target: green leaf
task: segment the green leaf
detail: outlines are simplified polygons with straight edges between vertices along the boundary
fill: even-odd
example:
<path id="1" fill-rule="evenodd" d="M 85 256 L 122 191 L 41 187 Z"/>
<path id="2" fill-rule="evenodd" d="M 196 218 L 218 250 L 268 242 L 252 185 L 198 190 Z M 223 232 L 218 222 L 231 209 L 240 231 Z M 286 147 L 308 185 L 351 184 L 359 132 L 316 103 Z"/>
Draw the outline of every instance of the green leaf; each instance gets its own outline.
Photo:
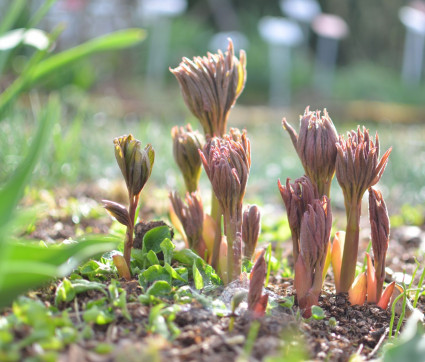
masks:
<path id="1" fill-rule="evenodd" d="M 143 288 L 146 288 L 149 283 L 152 283 L 158 280 L 163 280 L 169 283 L 171 283 L 171 277 L 170 275 L 165 268 L 159 265 L 153 265 L 147 269 L 140 274 L 139 275 L 139 282 Z"/>
<path id="2" fill-rule="evenodd" d="M 99 325 L 103 325 L 111 323 L 115 318 L 113 314 L 105 309 L 106 308 L 101 308 L 97 306 L 94 306 L 84 312 L 83 317 L 83 318 L 85 322 L 94 323 Z"/>
<path id="3" fill-rule="evenodd" d="M 183 278 L 178 272 L 167 263 L 165 263 L 164 268 L 170 275 L 172 279 L 175 279 L 185 283 L 189 282 L 188 281 L 188 280 Z"/>
<path id="4" fill-rule="evenodd" d="M 86 292 L 90 290 L 95 290 L 101 292 L 106 295 L 107 295 L 104 284 L 92 281 L 90 281 L 83 279 L 75 279 L 77 280 L 72 280 L 71 283 L 74 289 L 76 294 L 78 294 Z"/>
<path id="5" fill-rule="evenodd" d="M 294 296 L 286 296 L 288 297 L 283 297 L 282 300 L 279 301 L 279 305 L 286 308 L 292 308 L 292 307 L 294 304 Z"/>
<path id="6" fill-rule="evenodd" d="M 132 321 L 132 318 L 129 312 L 127 305 L 127 299 L 126 297 L 127 295 L 125 290 L 123 290 L 120 294 L 118 298 L 113 303 L 114 306 L 120 308 L 122 314 L 127 320 Z"/>
<path id="7" fill-rule="evenodd" d="M 196 265 L 196 262 L 194 262 L 192 267 L 194 283 L 196 289 L 202 289 L 204 286 L 204 282 L 201 274 L 198 269 Z"/>
<path id="8" fill-rule="evenodd" d="M 157 297 L 169 297 L 171 293 L 172 289 L 172 288 L 168 282 L 163 280 L 161 280 L 154 282 L 154 284 L 147 290 L 146 294 L 151 295 Z"/>
<path id="9" fill-rule="evenodd" d="M 199 256 L 190 249 L 184 249 L 173 253 L 173 259 L 183 264 L 187 265 L 192 266 L 195 260 L 199 259 L 202 260 Z"/>
<path id="10" fill-rule="evenodd" d="M 7 243 L 8 254 L 6 259 L 4 254 L 0 254 L 1 266 L 3 273 L 2 285 L 0 283 L 0 308 L 6 306 L 20 294 L 31 288 L 36 287 L 56 277 L 63 277 L 69 274 L 81 263 L 89 258 L 107 251 L 114 249 L 121 241 L 115 238 L 98 236 L 82 238 L 80 242 L 75 242 L 69 245 L 53 246 L 47 248 L 38 244 L 22 244 L 13 242 Z"/>
<path id="11" fill-rule="evenodd" d="M 55 296 L 55 305 L 57 305 L 62 302 L 69 302 L 73 300 L 75 298 L 76 294 L 75 290 L 72 284 L 69 280 L 65 278 L 57 288 Z"/>
<path id="12" fill-rule="evenodd" d="M 165 319 L 161 314 L 163 308 L 164 308 L 165 304 L 160 304 L 151 308 L 149 316 L 149 324 L 148 328 L 151 333 L 155 333 L 159 334 L 165 338 L 167 339 L 170 337 L 170 333 L 167 326 Z"/>
<path id="13" fill-rule="evenodd" d="M 153 250 L 149 250 L 149 251 L 146 256 L 148 260 L 151 265 L 159 265 L 160 263 L 158 258 L 156 254 Z"/>
<path id="14" fill-rule="evenodd" d="M 175 246 L 169 238 L 165 238 L 160 245 L 162 251 L 164 255 L 164 262 L 170 264 L 173 256 L 173 252 L 175 248 Z"/>
<path id="15" fill-rule="evenodd" d="M 89 261 L 82 265 L 79 269 L 79 273 L 83 276 L 87 277 L 90 280 L 102 279 L 106 279 L 108 275 L 114 274 L 114 272 L 111 266 L 102 263 L 96 260 L 89 260 Z"/>
<path id="16" fill-rule="evenodd" d="M 325 318 L 325 314 L 324 310 L 320 307 L 316 305 L 313 305 L 311 309 L 312 314 L 312 318 L 316 320 L 321 320 Z"/>
<path id="17" fill-rule="evenodd" d="M 171 232 L 169 226 L 160 226 L 150 230 L 144 235 L 143 242 L 143 250 L 146 254 L 151 250 L 156 253 L 161 252 L 161 244 L 166 238 L 171 239 Z"/>

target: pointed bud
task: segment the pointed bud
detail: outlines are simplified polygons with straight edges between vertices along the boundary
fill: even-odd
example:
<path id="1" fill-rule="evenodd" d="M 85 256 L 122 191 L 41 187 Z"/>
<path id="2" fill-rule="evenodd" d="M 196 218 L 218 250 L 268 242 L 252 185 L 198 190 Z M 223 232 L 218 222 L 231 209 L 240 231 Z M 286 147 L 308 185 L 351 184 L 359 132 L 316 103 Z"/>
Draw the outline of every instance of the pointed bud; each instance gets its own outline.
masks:
<path id="1" fill-rule="evenodd" d="M 198 149 L 202 149 L 205 142 L 203 136 L 197 131 L 193 131 L 189 123 L 186 128 L 174 126 L 171 132 L 173 140 L 173 154 L 175 161 L 183 175 L 187 191 L 189 192 L 193 192 L 197 190 L 202 167 Z"/>
<path id="2" fill-rule="evenodd" d="M 240 142 L 235 141 L 229 137 L 222 139 L 214 138 L 205 146 L 204 151 L 199 151 L 205 170 L 210 181 L 214 192 L 221 206 L 223 213 L 229 212 L 231 218 L 235 218 L 242 223 L 242 203 L 250 170 L 251 162 L 250 143 L 246 135 L 246 130 L 242 134 Z"/>
<path id="3" fill-rule="evenodd" d="M 320 115 L 320 111 L 311 112 L 307 106 L 304 114 L 300 119 L 300 130 L 299 136 L 284 118 L 282 122 L 284 128 L 289 134 L 293 144 L 302 162 L 306 174 L 316 186 L 320 196 L 325 195 L 329 197 L 331 183 L 335 173 L 335 165 L 337 152 L 335 144 L 339 138 L 333 123 L 326 110 L 323 111 L 323 116 Z"/>
<path id="4" fill-rule="evenodd" d="M 106 200 L 102 200 L 104 208 L 107 210 L 110 215 L 117 219 L 117 221 L 126 226 L 130 226 L 130 217 L 127 209 L 122 205 L 118 203 L 112 201 Z"/>
<path id="5" fill-rule="evenodd" d="M 293 184 L 290 183 L 290 179 L 288 178 L 285 186 L 281 184 L 280 180 L 278 180 L 278 185 L 287 213 L 289 225 L 291 230 L 293 245 L 293 249 L 294 263 L 297 260 L 300 246 L 299 245 L 301 221 L 304 214 L 307 209 L 307 205 L 312 204 L 314 200 L 319 198 L 317 190 L 313 185 L 308 177 L 304 176 L 303 177 L 296 179 Z"/>
<path id="6" fill-rule="evenodd" d="M 226 53 L 224 55 L 219 49 L 218 54 L 208 53 L 206 57 L 196 57 L 192 60 L 184 58 L 178 67 L 170 70 L 176 77 L 180 85 L 184 100 L 190 111 L 199 119 L 205 134 L 211 137 L 218 136 L 222 137 L 226 132 L 227 122 L 229 111 L 236 101 L 244 87 L 246 79 L 246 57 L 245 52 L 241 50 L 238 59 L 234 56 L 233 42 L 229 39 L 229 45 Z"/>
<path id="7" fill-rule="evenodd" d="M 340 282 L 341 272 L 342 260 L 345 238 L 345 231 L 338 231 L 335 235 L 332 246 L 331 259 L 332 266 L 334 277 L 336 292 L 339 293 L 340 291 Z"/>
<path id="8" fill-rule="evenodd" d="M 294 284 L 299 305 L 301 309 L 305 309 L 306 305 L 302 302 L 307 294 L 313 283 L 313 276 L 310 269 L 306 265 L 303 257 L 300 253 L 294 267 L 295 274 L 294 279 Z"/>
<path id="9" fill-rule="evenodd" d="M 196 252 L 204 259 L 206 247 L 202 234 L 203 230 L 204 215 L 202 201 L 199 192 L 187 193 L 185 198 L 186 204 L 180 199 L 176 192 L 172 192 L 169 196 L 173 209 L 181 223 L 185 232 L 189 246 L 192 249 Z"/>
<path id="10" fill-rule="evenodd" d="M 373 253 L 375 262 L 376 276 L 376 291 L 377 299 L 378 301 L 382 293 L 383 284 L 385 279 L 385 260 L 389 242 L 390 222 L 386 206 L 383 198 L 381 192 L 372 188 L 369 188 L 369 215 L 371 227 L 371 234 Z"/>
<path id="11" fill-rule="evenodd" d="M 363 133 L 358 126 L 357 132 L 353 131 L 347 134 L 346 141 L 343 136 L 339 136 L 339 139 L 336 145 L 338 151 L 336 161 L 336 176 L 344 194 L 345 204 L 348 205 L 361 199 L 365 191 L 370 187 L 376 184 L 380 179 L 388 162 L 388 158 L 391 152 L 391 148 L 387 150 L 379 161 L 379 142 L 378 135 L 375 136 L 375 143 L 369 135 L 369 131 L 363 126 Z"/>
<path id="12" fill-rule="evenodd" d="M 391 299 L 391 297 L 394 291 L 395 285 L 395 281 L 393 281 L 387 286 L 382 294 L 382 296 L 379 301 L 377 305 L 379 308 L 386 310 Z"/>
<path id="13" fill-rule="evenodd" d="M 330 200 L 324 195 L 321 200 L 314 200 L 312 205 L 307 205 L 307 210 L 304 214 L 301 224 L 300 235 L 300 253 L 297 261 L 295 265 L 295 285 L 300 308 L 306 311 L 304 316 L 309 314 L 312 305 L 317 304 L 320 294 L 323 282 L 323 272 L 329 241 L 330 233 L 332 222 L 332 216 L 330 208 Z"/>
<path id="14" fill-rule="evenodd" d="M 362 305 L 365 303 L 367 291 L 367 280 L 366 273 L 362 272 L 364 273 L 359 274 L 357 278 L 354 281 L 351 287 L 348 292 L 349 294 L 349 300 L 352 305 Z"/>
<path id="15" fill-rule="evenodd" d="M 266 251 L 264 249 L 251 271 L 248 298 L 248 310 L 252 311 L 257 310 L 257 313 L 264 315 L 265 309 L 262 311 L 261 305 L 262 294 L 266 273 L 266 264 L 264 256 Z M 260 306 L 256 305 L 260 304 Z"/>
<path id="16" fill-rule="evenodd" d="M 380 295 L 378 298 L 377 291 L 377 284 L 375 272 L 375 269 L 373 265 L 372 260 L 369 254 L 367 253 L 366 252 L 367 264 L 367 302 L 370 303 L 377 303 L 380 297 Z"/>
<path id="17" fill-rule="evenodd" d="M 115 157 L 123 175 L 129 192 L 131 196 L 139 195 L 142 189 L 151 175 L 155 154 L 151 145 L 149 143 L 142 151 L 141 146 L 141 142 L 137 140 L 131 135 L 114 138 L 115 152 Z"/>
<path id="18" fill-rule="evenodd" d="M 245 247 L 244 250 L 244 258 L 251 260 L 257 244 L 258 238 L 260 231 L 261 225 L 260 220 L 261 222 L 260 211 L 257 205 L 252 205 L 247 207 L 243 214 L 242 231 L 242 239 Z"/>

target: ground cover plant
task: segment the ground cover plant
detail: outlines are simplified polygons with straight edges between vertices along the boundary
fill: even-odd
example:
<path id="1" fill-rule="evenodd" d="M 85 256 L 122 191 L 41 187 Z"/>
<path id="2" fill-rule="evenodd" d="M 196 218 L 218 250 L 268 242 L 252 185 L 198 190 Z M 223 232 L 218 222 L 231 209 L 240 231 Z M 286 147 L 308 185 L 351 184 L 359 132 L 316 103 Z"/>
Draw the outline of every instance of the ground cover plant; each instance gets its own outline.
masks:
<path id="1" fill-rule="evenodd" d="M 169 140 L 186 189 L 183 199 L 176 190 L 169 190 L 169 220 L 165 215 L 161 220 L 143 204 L 143 189 L 149 186 L 152 171 L 162 155 L 155 148 L 155 139 L 138 140 L 129 133 L 111 140 L 111 158 L 115 157 L 125 182 L 125 195 L 98 190 L 95 197 L 113 217 L 114 221 L 100 212 L 93 219 L 92 228 L 98 222 L 107 229 L 100 235 L 76 237 L 75 230 L 69 232 L 63 245 L 30 244 L 17 238 L 36 235 L 37 227 L 13 230 L 11 211 L 15 209 L 59 111 L 58 101 L 53 97 L 41 114 L 39 134 L 34 137 L 33 145 L 22 165 L 1 190 L 0 229 L 1 244 L 0 283 L 2 314 L 0 318 L 0 360 L 141 360 L 280 360 L 372 358 L 391 360 L 417 352 L 412 358 L 420 359 L 423 328 L 422 320 L 424 267 L 417 262 L 410 282 L 385 273 L 395 258 L 390 255 L 390 218 L 381 192 L 376 187 L 390 158 L 391 148 L 380 157 L 378 135 L 373 139 L 366 128 L 350 131 L 346 137 L 339 135 L 327 111 L 312 111 L 307 107 L 300 119 L 299 134 L 284 119 L 283 123 L 306 172 L 294 181 L 277 182 L 286 210 L 273 228 L 285 228 L 292 245 L 262 229 L 261 206 L 244 204 L 252 162 L 251 141 L 247 131 L 227 127 L 229 115 L 246 82 L 246 55 L 242 51 L 236 57 L 230 40 L 227 51 L 183 60 L 179 66 L 171 70 L 179 82 L 185 103 L 201 125 L 203 135 L 192 126 L 173 127 Z M 332 210 L 331 185 L 335 173 L 342 190 L 346 212 Z M 361 224 L 362 196 L 369 191 L 369 222 Z M 369 253 L 363 254 L 361 231 L 370 229 Z M 345 232 L 334 228 L 335 224 L 346 226 Z M 209 183 L 199 182 L 202 172 Z M 411 317 L 400 335 L 406 316 Z M 290 140 L 282 135 L 282 142 Z"/>

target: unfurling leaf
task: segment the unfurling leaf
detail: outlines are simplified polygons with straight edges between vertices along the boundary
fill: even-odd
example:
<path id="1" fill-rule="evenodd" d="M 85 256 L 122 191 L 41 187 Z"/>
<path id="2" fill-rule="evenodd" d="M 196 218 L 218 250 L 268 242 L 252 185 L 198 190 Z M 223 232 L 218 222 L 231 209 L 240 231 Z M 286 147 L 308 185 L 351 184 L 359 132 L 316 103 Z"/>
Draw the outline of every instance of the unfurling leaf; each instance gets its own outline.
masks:
<path id="1" fill-rule="evenodd" d="M 349 294 L 349 300 L 352 305 L 362 305 L 365 303 L 367 290 L 367 280 L 366 273 L 363 272 L 357 277 L 348 292 Z"/>
<path id="2" fill-rule="evenodd" d="M 131 274 L 127 264 L 123 256 L 118 254 L 112 256 L 113 260 L 115 266 L 116 266 L 119 276 L 127 280 L 127 281 L 131 280 Z"/>
<path id="3" fill-rule="evenodd" d="M 392 296 L 395 286 L 395 281 L 394 281 L 388 285 L 385 289 L 377 305 L 381 308 L 385 310 L 387 308 Z"/>
<path id="4" fill-rule="evenodd" d="M 332 267 L 334 275 L 335 286 L 337 293 L 340 292 L 340 279 L 342 260 L 342 253 L 344 248 L 345 236 L 345 231 L 338 231 L 335 235 L 332 246 L 331 259 Z"/>

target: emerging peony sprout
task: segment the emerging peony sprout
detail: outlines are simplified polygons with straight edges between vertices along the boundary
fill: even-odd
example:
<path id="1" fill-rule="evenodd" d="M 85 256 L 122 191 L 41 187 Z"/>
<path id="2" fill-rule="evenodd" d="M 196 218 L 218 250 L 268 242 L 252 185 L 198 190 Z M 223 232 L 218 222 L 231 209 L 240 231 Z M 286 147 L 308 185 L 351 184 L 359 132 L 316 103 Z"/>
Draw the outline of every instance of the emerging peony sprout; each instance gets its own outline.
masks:
<path id="1" fill-rule="evenodd" d="M 263 250 L 254 265 L 251 271 L 250 276 L 250 280 L 248 296 L 248 310 L 254 313 L 254 317 L 260 317 L 264 316 L 267 307 L 268 299 L 268 294 L 263 294 L 263 288 L 266 275 L 266 264 L 264 254 L 265 256 L 265 250 Z"/>
<path id="2" fill-rule="evenodd" d="M 306 174 L 316 186 L 320 196 L 325 195 L 329 198 L 331 183 L 335 173 L 335 165 L 337 150 L 335 145 L 338 139 L 338 135 L 333 123 L 325 108 L 321 117 L 320 111 L 311 112 L 307 106 L 304 114 L 300 119 L 300 130 L 298 135 L 285 118 L 282 121 L 284 129 L 289 133 L 292 142 L 302 163 Z"/>
<path id="3" fill-rule="evenodd" d="M 231 108 L 241 93 L 244 87 L 246 79 L 246 57 L 245 52 L 241 49 L 238 60 L 234 55 L 233 42 L 229 38 L 229 45 L 226 53 L 224 54 L 219 50 L 217 55 L 209 53 L 205 57 L 195 57 L 191 60 L 185 57 L 178 67 L 170 70 L 176 77 L 180 85 L 184 100 L 187 106 L 190 110 L 200 121 L 206 136 L 212 137 L 216 136 L 223 137 L 226 132 L 228 115 Z"/>
<path id="4" fill-rule="evenodd" d="M 334 281 L 336 290 L 339 291 L 340 289 L 340 278 L 342 263 L 342 256 L 344 247 L 345 237 L 345 231 L 339 231 L 335 233 L 334 239 L 332 244 L 331 259 L 332 267 L 334 275 Z"/>
<path id="5" fill-rule="evenodd" d="M 205 170 L 210 181 L 215 195 L 220 205 L 224 221 L 224 232 L 227 238 L 228 251 L 227 276 L 227 282 L 237 279 L 241 272 L 241 259 L 242 247 L 241 243 L 242 235 L 242 204 L 250 169 L 251 164 L 250 143 L 244 131 L 241 137 L 241 142 L 236 142 L 229 136 L 223 139 L 213 138 L 203 151 L 199 151 Z M 217 246 L 215 243 L 214 252 Z"/>
<path id="6" fill-rule="evenodd" d="M 332 223 L 332 217 L 329 200 L 325 195 L 319 200 L 314 200 L 312 204 L 307 206 L 307 210 L 304 214 L 301 222 L 300 239 L 300 253 L 295 264 L 295 276 L 294 283 L 296 290 L 299 306 L 303 311 L 303 316 L 307 318 L 311 316 L 311 307 L 317 304 L 323 282 L 323 270 L 325 263 Z"/>
<path id="7" fill-rule="evenodd" d="M 366 299 L 367 291 L 367 280 L 366 273 L 364 272 L 360 274 L 359 274 L 356 279 L 355 279 L 348 292 L 349 298 L 350 303 L 353 305 L 363 305 Z"/>
<path id="8" fill-rule="evenodd" d="M 261 225 L 260 221 L 261 221 L 260 211 L 257 205 L 251 205 L 246 208 L 243 214 L 242 231 L 242 238 L 244 245 L 244 257 L 249 260 L 251 260 L 255 250 L 257 243 L 260 231 Z"/>
<path id="9" fill-rule="evenodd" d="M 110 214 L 127 227 L 126 238 L 124 246 L 124 259 L 129 269 L 130 267 L 130 259 L 134 236 L 134 229 L 135 215 L 139 200 L 140 194 L 151 174 L 154 161 L 155 153 L 150 143 L 143 149 L 141 149 L 141 142 L 137 140 L 131 135 L 121 137 L 114 139 L 115 151 L 115 156 L 126 183 L 129 199 L 129 207 L 127 212 L 124 206 L 110 201 L 104 200 L 104 206 Z"/>
<path id="10" fill-rule="evenodd" d="M 343 191 L 347 218 L 347 224 L 345 242 L 342 261 L 340 288 L 337 292 L 347 292 L 354 280 L 359 240 L 359 224 L 361 212 L 361 202 L 364 192 L 379 181 L 385 169 L 391 149 L 387 150 L 383 156 L 379 161 L 379 144 L 378 135 L 375 136 L 375 144 L 369 136 L 369 131 L 364 128 L 362 133 L 359 126 L 357 132 L 351 131 L 347 136 L 346 141 L 342 135 L 336 145 L 338 152 L 336 162 L 336 175 L 339 183 Z"/>
<path id="11" fill-rule="evenodd" d="M 198 150 L 203 148 L 205 142 L 203 136 L 197 131 L 193 131 L 189 123 L 185 128 L 174 126 L 171 132 L 173 141 L 173 156 L 183 176 L 185 182 L 186 188 L 189 193 L 194 192 L 197 190 L 202 167 L 201 161 Z"/>
<path id="12" fill-rule="evenodd" d="M 203 237 L 204 215 L 202 201 L 199 192 L 187 193 L 185 198 L 186 204 L 183 203 L 183 202 L 176 192 L 172 192 L 169 196 L 172 206 L 183 227 L 187 240 L 189 248 L 193 249 L 196 253 L 206 260 L 208 259 L 206 244 Z"/>
<path id="13" fill-rule="evenodd" d="M 286 186 L 281 184 L 280 180 L 278 180 L 278 186 L 286 208 L 289 224 L 291 230 L 293 245 L 293 250 L 294 264 L 297 260 L 300 247 L 300 230 L 302 217 L 307 209 L 307 205 L 312 204 L 314 200 L 319 198 L 317 190 L 313 185 L 308 177 L 304 176 L 297 179 L 291 185 L 289 177 L 286 181 Z"/>
<path id="14" fill-rule="evenodd" d="M 380 191 L 369 188 L 369 214 L 371 229 L 372 249 L 373 249 L 376 286 L 376 295 L 377 299 L 376 302 L 380 299 L 385 278 L 385 260 L 389 242 L 390 224 L 388 213 L 384 200 Z"/>

